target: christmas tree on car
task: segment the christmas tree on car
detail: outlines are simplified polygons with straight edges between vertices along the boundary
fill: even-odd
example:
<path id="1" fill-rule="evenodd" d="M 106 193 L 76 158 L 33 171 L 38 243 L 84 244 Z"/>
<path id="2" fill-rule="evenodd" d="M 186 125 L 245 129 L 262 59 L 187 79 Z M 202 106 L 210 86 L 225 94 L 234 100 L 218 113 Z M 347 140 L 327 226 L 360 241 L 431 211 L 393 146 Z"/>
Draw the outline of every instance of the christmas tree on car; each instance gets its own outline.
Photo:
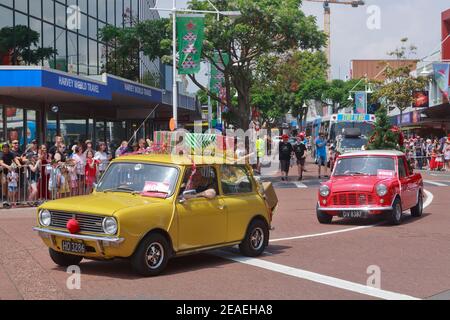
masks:
<path id="1" fill-rule="evenodd" d="M 369 140 L 367 148 L 369 150 L 396 150 L 404 152 L 403 143 L 404 145 L 404 138 L 401 130 L 397 127 L 391 125 L 389 118 L 387 114 L 387 109 L 384 107 L 380 107 L 376 114 L 376 118 L 374 132 Z"/>

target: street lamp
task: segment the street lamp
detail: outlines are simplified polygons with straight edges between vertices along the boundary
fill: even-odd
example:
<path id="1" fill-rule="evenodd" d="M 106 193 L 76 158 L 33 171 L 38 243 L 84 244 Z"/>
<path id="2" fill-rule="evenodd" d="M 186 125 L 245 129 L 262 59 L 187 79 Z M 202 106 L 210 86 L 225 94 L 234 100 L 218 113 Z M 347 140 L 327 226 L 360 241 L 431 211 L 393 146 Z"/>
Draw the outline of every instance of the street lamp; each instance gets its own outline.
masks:
<path id="1" fill-rule="evenodd" d="M 150 7 L 150 10 L 171 12 L 173 21 L 172 26 L 172 41 L 173 43 L 172 48 L 173 52 L 172 56 L 173 62 L 173 87 L 172 91 L 173 96 L 172 100 L 173 108 L 173 117 L 176 130 L 178 127 L 178 95 L 177 76 L 176 53 L 177 55 L 176 30 L 176 16 L 177 12 L 190 13 L 208 13 L 217 15 L 217 19 L 219 21 L 220 15 L 227 16 L 231 17 L 232 19 L 241 16 L 241 11 L 219 11 L 210 0 L 207 0 L 210 5 L 214 8 L 214 11 L 208 10 L 177 9 L 176 4 L 176 0 L 173 0 L 172 8 L 157 8 L 157 0 L 154 7 Z"/>

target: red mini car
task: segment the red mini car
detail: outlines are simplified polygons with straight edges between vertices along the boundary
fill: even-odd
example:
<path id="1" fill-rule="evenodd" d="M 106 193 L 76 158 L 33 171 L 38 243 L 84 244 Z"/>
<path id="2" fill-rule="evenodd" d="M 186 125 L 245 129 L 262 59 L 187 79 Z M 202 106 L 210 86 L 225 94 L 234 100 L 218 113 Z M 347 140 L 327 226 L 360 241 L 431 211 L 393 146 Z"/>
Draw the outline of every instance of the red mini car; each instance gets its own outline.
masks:
<path id="1" fill-rule="evenodd" d="M 412 216 L 417 217 L 422 216 L 423 206 L 423 182 L 421 174 L 414 173 L 408 164 L 405 156 L 402 152 L 377 150 L 379 151 L 361 151 L 344 154 L 338 157 L 330 180 L 322 184 L 318 193 L 317 216 L 320 223 L 326 224 L 331 223 L 334 215 L 345 218 L 366 218 L 372 215 L 379 215 L 384 214 L 394 224 L 400 224 L 403 212 L 410 209 Z"/>

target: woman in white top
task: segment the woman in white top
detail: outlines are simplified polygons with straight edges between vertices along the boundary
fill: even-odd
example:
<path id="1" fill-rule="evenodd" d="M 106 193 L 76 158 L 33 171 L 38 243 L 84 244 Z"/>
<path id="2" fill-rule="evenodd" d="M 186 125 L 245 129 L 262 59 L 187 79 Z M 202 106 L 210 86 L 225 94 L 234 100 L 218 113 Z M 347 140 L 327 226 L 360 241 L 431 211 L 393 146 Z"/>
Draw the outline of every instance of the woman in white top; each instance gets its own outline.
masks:
<path id="1" fill-rule="evenodd" d="M 110 155 L 109 154 L 108 156 L 106 143 L 100 141 L 98 149 L 94 156 L 94 160 L 98 160 L 100 164 L 99 165 L 98 169 L 99 167 L 100 176 L 103 174 L 106 169 L 108 165 L 110 160 L 112 159 Z"/>
<path id="2" fill-rule="evenodd" d="M 81 146 L 76 146 L 74 149 L 74 154 L 72 155 L 72 159 L 74 162 L 76 170 L 75 170 L 77 175 L 78 181 L 78 190 L 79 194 L 82 194 L 82 190 L 84 190 L 85 178 L 85 173 L 86 157 Z"/>

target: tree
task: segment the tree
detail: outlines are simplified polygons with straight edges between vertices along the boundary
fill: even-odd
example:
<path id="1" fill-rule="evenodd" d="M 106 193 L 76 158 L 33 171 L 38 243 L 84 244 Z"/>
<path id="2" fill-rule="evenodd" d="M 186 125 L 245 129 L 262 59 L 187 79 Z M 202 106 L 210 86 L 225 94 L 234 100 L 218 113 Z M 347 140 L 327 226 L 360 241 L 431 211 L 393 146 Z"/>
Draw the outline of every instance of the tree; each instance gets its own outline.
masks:
<path id="1" fill-rule="evenodd" d="M 307 16 L 300 10 L 301 0 L 212 0 L 211 2 L 221 11 L 240 11 L 241 17 L 235 18 L 221 16 L 218 21 L 216 15 L 207 15 L 205 23 L 205 38 L 202 56 L 204 60 L 212 62 L 213 52 L 218 52 L 222 62 L 224 52 L 230 56 L 230 63 L 224 67 L 216 66 L 225 75 L 225 86 L 227 90 L 227 103 L 237 118 L 235 124 L 244 129 L 248 128 L 251 104 L 250 95 L 255 78 L 254 73 L 258 58 L 266 54 L 281 54 L 290 49 L 319 49 L 326 44 L 326 35 L 317 28 L 315 17 Z M 156 57 L 161 58 L 164 63 L 172 63 L 171 58 L 171 43 L 170 20 L 166 19 L 159 19 L 136 24 L 133 37 L 137 38 L 142 51 L 151 58 Z M 189 4 L 189 9 L 211 10 L 210 4 L 206 1 L 192 0 Z M 221 100 L 198 80 L 196 75 L 189 75 L 190 79 L 216 101 Z M 232 105 L 232 87 L 237 90 L 237 105 Z"/>
<path id="2" fill-rule="evenodd" d="M 376 114 L 376 118 L 374 132 L 369 140 L 368 147 L 369 150 L 396 150 L 403 151 L 402 147 L 403 143 L 401 137 L 401 133 L 393 128 L 389 120 L 389 119 L 386 107 L 382 107 L 377 110 Z"/>
<path id="3" fill-rule="evenodd" d="M 391 67 L 386 61 L 384 70 L 385 82 L 380 85 L 374 97 L 384 102 L 387 107 L 395 107 L 399 109 L 401 118 L 405 110 L 413 104 L 414 100 L 413 92 L 425 89 L 427 85 L 427 79 L 423 77 L 415 77 L 411 75 L 411 73 L 413 66 L 406 64 L 396 68 Z M 402 46 L 387 54 L 394 56 L 400 59 L 404 59 L 414 54 L 415 54 L 416 47 L 412 45 L 407 46 L 408 37 L 401 39 Z"/>
<path id="4" fill-rule="evenodd" d="M 0 56 L 11 56 L 11 65 L 30 64 L 35 65 L 39 64 L 43 59 L 48 59 L 58 53 L 57 51 L 50 47 L 39 47 L 39 40 L 40 36 L 39 33 L 23 25 L 17 25 L 14 27 L 5 27 L 0 30 Z"/>

